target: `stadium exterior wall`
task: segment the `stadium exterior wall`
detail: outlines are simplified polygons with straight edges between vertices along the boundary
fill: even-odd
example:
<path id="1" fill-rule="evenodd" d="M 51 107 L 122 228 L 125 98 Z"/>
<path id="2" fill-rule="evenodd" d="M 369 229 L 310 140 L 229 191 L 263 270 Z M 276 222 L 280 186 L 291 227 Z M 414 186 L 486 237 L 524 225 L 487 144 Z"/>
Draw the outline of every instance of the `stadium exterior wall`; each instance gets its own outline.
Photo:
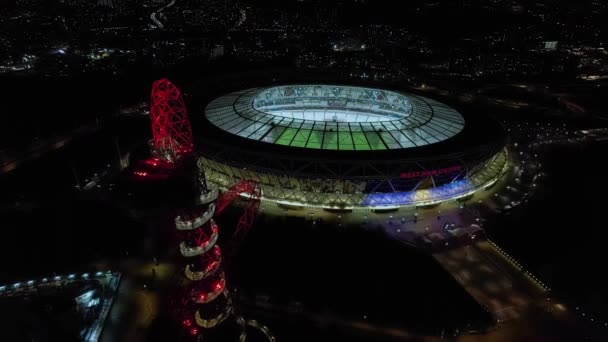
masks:
<path id="1" fill-rule="evenodd" d="M 509 157 L 507 149 L 502 149 L 490 158 L 471 168 L 463 168 L 459 175 L 454 177 L 452 181 L 441 184 L 435 184 L 431 176 L 421 178 L 409 179 L 410 189 L 395 189 L 394 182 L 400 183 L 404 180 L 399 177 L 390 178 L 344 179 L 318 175 L 317 177 L 300 177 L 288 174 L 253 170 L 246 167 L 225 164 L 217 160 L 201 157 L 201 161 L 205 168 L 207 179 L 220 187 L 226 188 L 239 181 L 245 179 L 254 180 L 262 184 L 264 200 L 291 205 L 314 206 L 329 208 L 384 207 L 388 206 L 429 205 L 449 200 L 467 196 L 483 188 L 489 187 L 505 173 L 509 164 Z M 385 184 L 384 188 L 392 188 L 392 191 L 378 191 L 378 184 Z M 374 184 L 376 188 L 369 190 L 370 184 Z"/>

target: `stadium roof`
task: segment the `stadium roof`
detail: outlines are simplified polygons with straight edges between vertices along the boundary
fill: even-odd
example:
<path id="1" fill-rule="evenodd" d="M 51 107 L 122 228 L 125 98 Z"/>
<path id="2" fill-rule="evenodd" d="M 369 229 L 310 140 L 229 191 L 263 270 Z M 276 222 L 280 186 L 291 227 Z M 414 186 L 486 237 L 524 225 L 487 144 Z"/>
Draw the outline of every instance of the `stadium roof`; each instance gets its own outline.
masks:
<path id="1" fill-rule="evenodd" d="M 256 88 L 235 92 L 221 97 L 211 102 L 206 109 L 206 116 L 212 124 L 227 132 L 245 138 L 268 143 L 303 148 L 333 150 L 392 150 L 412 148 L 432 144 L 449 139 L 459 133 L 464 127 L 464 119 L 457 111 L 439 102 L 419 96 L 369 88 L 331 85 L 290 85 L 267 88 Z"/>

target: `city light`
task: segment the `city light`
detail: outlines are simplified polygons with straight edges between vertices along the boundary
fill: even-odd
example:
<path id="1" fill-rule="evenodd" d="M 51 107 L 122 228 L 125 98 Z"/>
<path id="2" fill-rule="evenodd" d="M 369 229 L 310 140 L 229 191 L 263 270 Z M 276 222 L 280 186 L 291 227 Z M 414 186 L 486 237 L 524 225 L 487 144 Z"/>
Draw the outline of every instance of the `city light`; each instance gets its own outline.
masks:
<path id="1" fill-rule="evenodd" d="M 258 319 L 270 319 L 283 340 L 453 340 L 608 341 L 608 307 L 603 301 L 608 283 L 602 273 L 604 165 L 608 149 L 608 39 L 606 1 L 492 0 L 386 2 L 359 0 L 338 1 L 126 0 L 9 1 L 0 20 L 0 71 L 5 112 L 0 149 L 5 234 L 1 260 L 0 311 L 4 313 L 1 335 L 49 340 L 116 341 L 154 337 L 160 322 L 164 340 L 202 341 L 231 336 L 241 341 L 276 337 Z M 164 324 L 168 313 L 175 324 Z"/>

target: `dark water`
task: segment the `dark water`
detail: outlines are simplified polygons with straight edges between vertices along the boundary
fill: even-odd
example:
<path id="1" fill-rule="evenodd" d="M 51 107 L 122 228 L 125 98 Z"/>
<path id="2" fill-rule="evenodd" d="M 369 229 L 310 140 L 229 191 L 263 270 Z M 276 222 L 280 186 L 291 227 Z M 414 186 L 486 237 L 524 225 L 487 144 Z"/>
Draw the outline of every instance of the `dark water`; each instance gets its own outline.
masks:
<path id="1" fill-rule="evenodd" d="M 461 329 L 468 325 L 479 327 L 490 323 L 490 317 L 483 310 L 433 258 L 388 239 L 380 232 L 365 231 L 361 228 L 355 227 L 340 231 L 328 224 L 313 225 L 302 219 L 261 217 L 242 245 L 235 261 L 233 278 L 243 295 L 250 297 L 257 295 L 268 295 L 270 303 L 278 307 L 301 305 L 304 315 L 313 321 L 321 315 L 328 313 L 353 322 L 363 321 L 385 327 L 395 327 L 421 333 L 439 334 L 442 329 Z M 297 336 L 285 336 L 290 340 Z M 279 326 L 285 326 L 285 320 Z"/>
<path id="2" fill-rule="evenodd" d="M 550 285 L 553 290 L 573 304 L 582 306 L 595 313 L 602 313 L 603 317 L 608 317 L 608 295 L 606 291 L 608 280 L 605 276 L 605 265 L 608 260 L 606 253 L 607 236 L 608 179 L 606 175 L 605 159 L 608 154 L 608 143 L 598 143 L 591 146 L 579 147 L 558 147 L 549 152 L 543 163 L 548 176 L 540 186 L 540 190 L 527 207 L 516 211 L 510 216 L 502 217 L 487 226 L 492 227 L 491 234 L 501 246 Z"/>

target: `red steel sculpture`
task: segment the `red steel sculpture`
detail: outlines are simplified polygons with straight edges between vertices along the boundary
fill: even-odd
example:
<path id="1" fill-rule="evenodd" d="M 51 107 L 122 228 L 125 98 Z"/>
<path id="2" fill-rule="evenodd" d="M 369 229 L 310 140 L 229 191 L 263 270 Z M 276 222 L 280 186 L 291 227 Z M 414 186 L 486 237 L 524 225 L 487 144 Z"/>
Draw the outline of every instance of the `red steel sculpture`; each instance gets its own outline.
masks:
<path id="1" fill-rule="evenodd" d="M 146 171 L 136 170 L 134 174 L 141 177 L 146 177 L 158 169 L 164 170 L 173 167 L 180 157 L 181 162 L 195 160 L 198 197 L 195 202 L 176 216 L 174 222 L 180 240 L 179 249 L 185 263 L 183 274 L 175 283 L 178 293 L 174 296 L 171 305 L 176 317 L 189 334 L 194 337 L 200 337 L 203 329 L 216 327 L 233 314 L 232 302 L 223 269 L 222 251 L 217 244 L 219 229 L 213 217 L 225 209 L 227 205 L 242 194 L 247 194 L 249 199 L 233 236 L 234 241 L 238 237 L 242 237 L 251 227 L 260 204 L 261 194 L 261 186 L 258 182 L 245 180 L 230 187 L 226 193 L 218 197 L 218 189 L 207 184 L 203 168 L 193 151 L 192 132 L 184 102 L 179 89 L 167 79 L 163 78 L 153 83 L 151 94 L 151 123 L 153 138 L 152 147 L 155 157 L 145 161 Z M 241 341 L 245 338 L 246 325 L 255 325 L 255 320 L 246 321 L 240 316 L 236 316 L 237 323 L 242 326 Z M 265 332 L 271 342 L 275 338 Z"/>
<path id="2" fill-rule="evenodd" d="M 226 287 L 226 279 L 223 269 L 222 252 L 216 244 L 218 237 L 219 229 L 213 217 L 220 213 L 234 200 L 241 194 L 246 194 L 249 198 L 244 212 L 239 221 L 234 237 L 242 237 L 249 229 L 253 223 L 260 202 L 261 192 L 260 184 L 254 181 L 244 180 L 234 185 L 225 193 L 218 197 L 218 188 L 206 186 L 204 173 L 201 169 L 199 177 L 204 181 L 205 186 L 201 188 L 198 200 L 194 206 L 185 210 L 175 218 L 175 225 L 180 237 L 180 252 L 186 261 L 186 265 L 184 269 L 185 281 L 178 285 L 180 289 L 172 305 L 177 319 L 191 336 L 196 337 L 202 333 L 202 329 L 216 327 L 233 314 L 232 301 L 229 291 Z M 242 325 L 245 321 L 237 315 L 237 322 Z"/>
<path id="3" fill-rule="evenodd" d="M 249 200 L 246 205 L 245 210 L 238 223 L 237 228 L 233 236 L 236 236 L 240 234 L 246 234 L 251 227 L 260 204 L 261 194 L 261 187 L 259 183 L 249 180 L 243 180 L 231 186 L 218 200 L 216 212 L 219 214 L 224 210 L 226 206 L 240 195 L 245 194 L 249 196 Z"/>
<path id="4" fill-rule="evenodd" d="M 188 119 L 187 112 L 180 90 L 166 78 L 154 82 L 152 87 L 151 96 L 151 108 L 150 113 L 153 138 L 153 146 L 155 153 L 164 159 L 172 161 L 178 155 L 188 154 L 192 152 L 193 148 L 192 130 Z"/>

